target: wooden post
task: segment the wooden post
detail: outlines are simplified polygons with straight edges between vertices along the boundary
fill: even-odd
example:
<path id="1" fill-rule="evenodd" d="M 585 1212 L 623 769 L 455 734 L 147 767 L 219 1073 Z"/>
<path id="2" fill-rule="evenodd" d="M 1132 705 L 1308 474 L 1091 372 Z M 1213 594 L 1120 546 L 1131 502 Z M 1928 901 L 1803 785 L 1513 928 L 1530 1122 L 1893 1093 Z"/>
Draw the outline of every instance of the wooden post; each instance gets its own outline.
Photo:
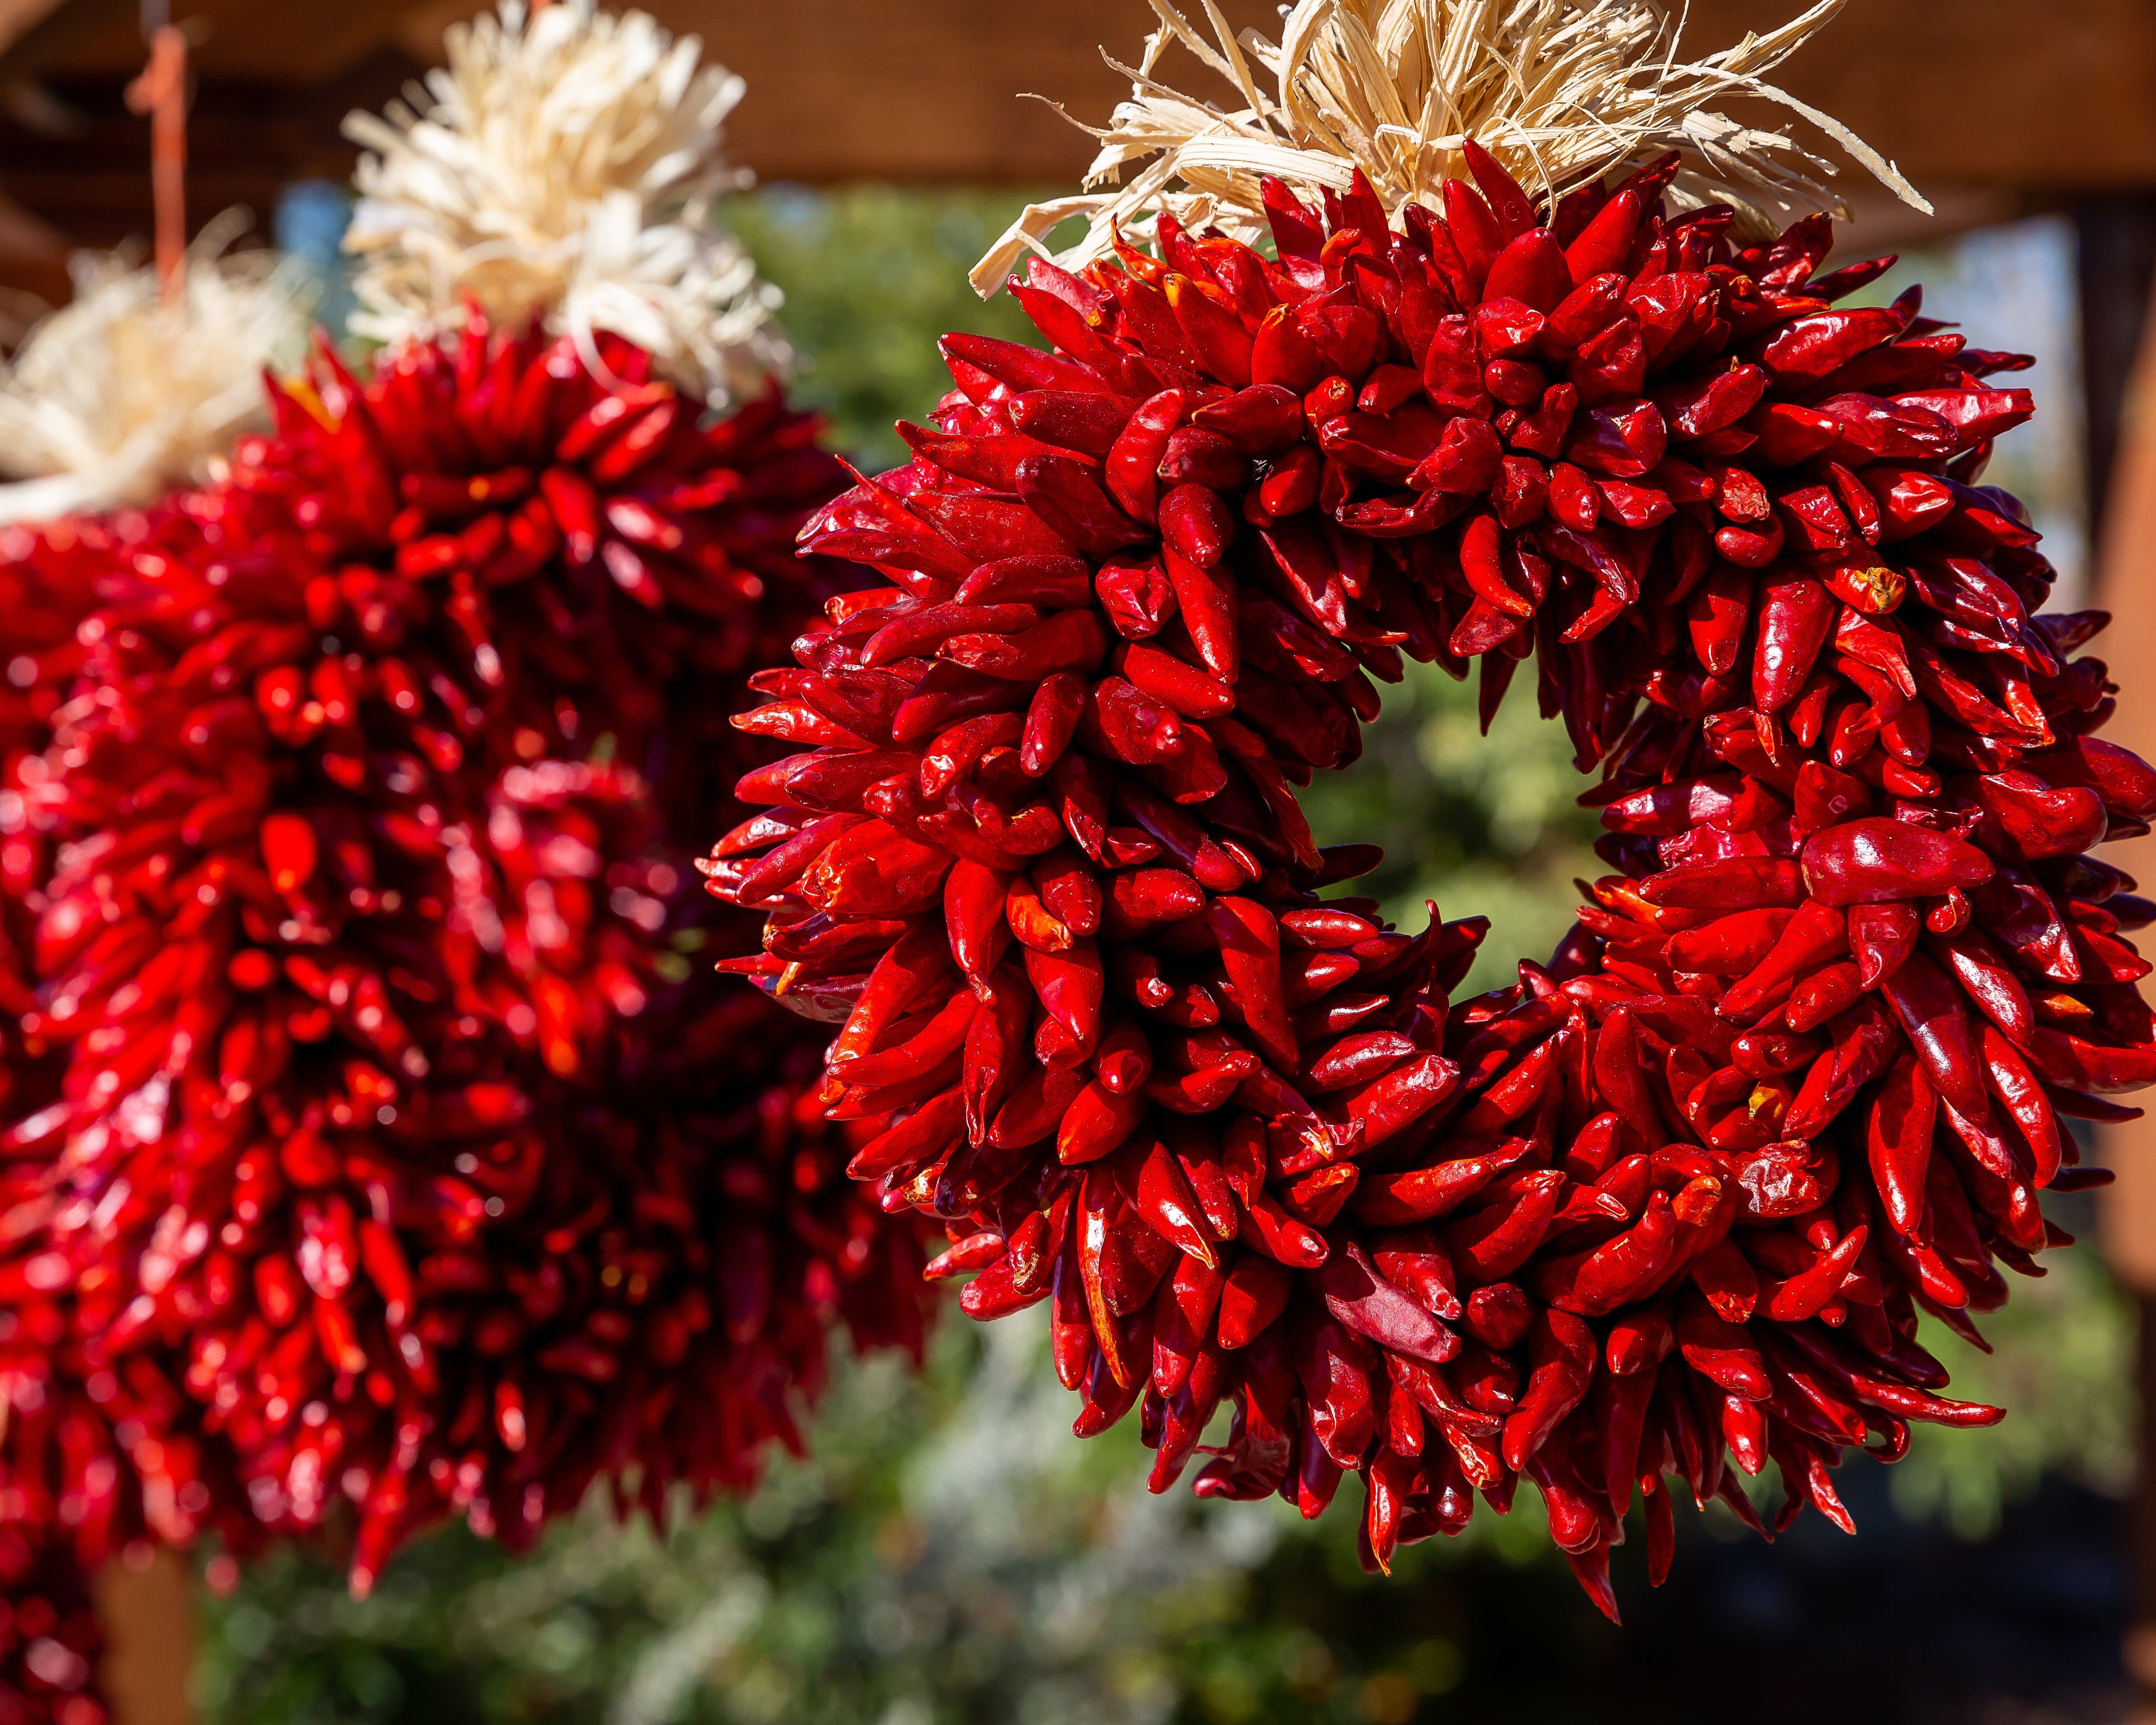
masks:
<path id="1" fill-rule="evenodd" d="M 196 1725 L 189 1686 L 194 1659 L 194 1612 L 191 1567 L 185 1558 L 168 1550 L 157 1548 L 139 1559 L 131 1555 L 110 1561 L 95 1576 L 92 1590 L 107 1644 L 99 1674 L 116 1725 Z"/>
<path id="2" fill-rule="evenodd" d="M 2096 603 L 2113 612 L 2114 625 L 2096 644 L 2120 685 L 2117 714 L 2107 736 L 2156 759 L 2156 682 L 2145 673 L 2156 660 L 2156 321 L 2149 317 L 2152 272 L 2156 270 L 2156 198 L 2097 199 L 2076 209 L 2092 543 L 2097 549 Z M 2136 1374 L 2142 1416 L 2135 1506 L 2129 1523 L 2133 1589 L 2124 1661 L 2141 1694 L 2137 1720 L 2156 1725 L 2156 1117 L 2105 1129 L 2103 1160 L 2119 1175 L 2103 1204 L 2104 1240 L 2113 1270 L 2136 1300 L 2138 1323 Z M 2156 837 L 2106 848 L 2106 858 L 2156 886 Z"/>
<path id="3" fill-rule="evenodd" d="M 2087 422 L 2087 504 L 2091 544 L 2098 544 L 2121 479 L 2118 464 L 2122 439 L 2128 424 L 2128 398 L 2141 381 L 2137 375 L 2153 272 L 2156 272 L 2156 197 L 2113 196 L 2082 201 L 2073 208 L 2078 257 L 2084 402 Z"/>

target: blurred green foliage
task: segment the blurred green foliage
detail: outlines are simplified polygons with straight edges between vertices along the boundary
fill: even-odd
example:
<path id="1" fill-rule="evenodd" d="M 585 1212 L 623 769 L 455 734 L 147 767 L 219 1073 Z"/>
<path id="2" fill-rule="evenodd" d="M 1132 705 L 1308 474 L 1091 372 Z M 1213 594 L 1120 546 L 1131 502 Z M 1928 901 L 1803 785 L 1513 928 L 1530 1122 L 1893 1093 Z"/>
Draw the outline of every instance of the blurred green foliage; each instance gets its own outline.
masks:
<path id="1" fill-rule="evenodd" d="M 908 453 L 891 425 L 901 417 L 921 424 L 950 383 L 935 347 L 937 336 L 955 331 L 1025 341 L 1032 329 L 1007 294 L 983 303 L 970 289 L 966 276 L 1024 199 L 1021 193 L 921 190 L 865 185 L 818 192 L 780 185 L 734 201 L 726 217 L 785 298 L 779 316 L 800 358 L 793 393 L 830 414 L 836 444 L 869 473 L 901 463 Z"/>
<path id="2" fill-rule="evenodd" d="M 1608 872 L 1591 850 L 1596 821 L 1575 800 L 1582 784 L 1559 726 L 1538 717 L 1531 668 L 1518 676 L 1486 737 L 1480 734 L 1476 679 L 1457 683 L 1435 667 L 1410 665 L 1401 685 L 1386 689 L 1379 720 L 1366 729 L 1363 757 L 1343 773 L 1323 776 L 1299 793 L 1319 843 L 1370 842 L 1383 845 L 1386 860 L 1352 889 L 1379 897 L 1390 917 L 1403 926 L 1419 929 L 1432 900 L 1444 919 L 1483 915 L 1492 925 L 1462 993 L 1472 993 L 1512 982 L 1521 957 L 1546 959 L 1573 922 L 1576 878 Z"/>
<path id="3" fill-rule="evenodd" d="M 664 1539 L 641 1523 L 619 1527 L 598 1500 L 522 1558 L 449 1528 L 399 1558 L 369 1600 L 350 1600 L 333 1563 L 286 1551 L 254 1568 L 235 1596 L 211 1604 L 198 1693 L 204 1717 L 229 1725 L 539 1720 L 631 1725 L 711 1720 L 893 1725 L 1021 1719 L 1054 1725 L 1164 1720 L 1395 1719 L 1461 1680 L 1469 1655 L 1442 1627 L 1403 1610 L 1419 1577 L 1457 1561 L 1457 1548 L 1403 1553 L 1392 1589 L 1360 1574 L 1349 1516 L 1306 1527 L 1281 1503 L 1200 1506 L 1184 1491 L 1150 1496 L 1134 1420 L 1085 1445 L 1067 1435 L 1074 1403 L 1053 1382 L 1039 1310 L 984 1331 L 950 1322 L 918 1380 L 885 1358 L 842 1373 L 818 1424 L 813 1458 L 778 1466 L 750 1502 L 680 1516 Z M 1540 1517 L 1526 1501 L 1508 1521 L 1482 1517 L 1465 1544 L 1501 1568 L 1540 1560 Z"/>
<path id="4" fill-rule="evenodd" d="M 268 1725 L 831 1721 L 833 1725 L 1301 1721 L 1394 1725 L 1418 1718 L 1526 1717 L 1485 1697 L 1503 1692 L 1493 1645 L 1511 1632 L 1560 1651 L 1610 1636 L 1548 1553 L 1533 1492 L 1505 1520 L 1480 1515 L 1467 1537 L 1402 1553 L 1390 1583 L 1363 1577 L 1354 1561 L 1354 1485 L 1334 1515 L 1306 1526 L 1281 1503 L 1197 1506 L 1186 1491 L 1150 1497 L 1134 1420 L 1089 1445 L 1067 1435 L 1075 1404 L 1052 1382 L 1037 1311 L 983 1331 L 952 1317 L 918 1380 L 883 1359 L 839 1370 L 807 1461 L 783 1461 L 748 1502 L 680 1513 L 663 1537 L 592 1503 L 522 1558 L 451 1527 L 421 1542 L 390 1568 L 372 1599 L 353 1602 L 326 1557 L 285 1552 L 252 1568 L 234 1596 L 209 1605 L 199 1684 L 203 1717 L 225 1725 Z M 1569 923 L 1573 876 L 1600 872 L 1562 729 L 1536 716 L 1532 675 L 1521 676 L 1487 738 L 1479 735 L 1473 688 L 1414 667 L 1368 732 L 1363 761 L 1305 793 L 1320 839 L 1380 841 L 1388 860 L 1366 884 L 1397 921 L 1419 927 L 1428 897 L 1447 916 L 1488 915 L 1493 926 L 1468 990 L 1504 983 L 1521 955 L 1545 956 Z M 739 202 L 730 217 L 788 298 L 783 317 L 805 360 L 796 393 L 830 412 L 838 442 L 870 470 L 904 459 L 891 420 L 922 419 L 946 385 L 933 336 L 952 328 L 1023 338 L 1029 332 L 1008 299 L 975 300 L 964 274 L 1019 202 L 1019 195 L 862 188 L 820 194 L 780 187 Z M 2064 1254 L 1985 1324 L 1995 1355 L 1934 1335 L 1963 1394 L 2013 1408 L 2002 1428 L 1975 1433 L 1922 1427 L 1892 1482 L 1897 1507 L 1979 1536 L 2046 1471 L 2116 1489 L 2129 1465 L 2128 1315 L 2092 1253 Z M 2021 464 L 2040 515 L 2071 507 L 2048 459 Z M 1620 1555 L 1620 1589 L 1642 1592 L 1636 1549 Z M 1980 272 L 1931 259 L 1965 297 Z M 2073 1232 L 2091 1232 L 2086 1199 L 2058 1212 Z M 1735 1527 L 1718 1505 L 1709 1531 Z"/>

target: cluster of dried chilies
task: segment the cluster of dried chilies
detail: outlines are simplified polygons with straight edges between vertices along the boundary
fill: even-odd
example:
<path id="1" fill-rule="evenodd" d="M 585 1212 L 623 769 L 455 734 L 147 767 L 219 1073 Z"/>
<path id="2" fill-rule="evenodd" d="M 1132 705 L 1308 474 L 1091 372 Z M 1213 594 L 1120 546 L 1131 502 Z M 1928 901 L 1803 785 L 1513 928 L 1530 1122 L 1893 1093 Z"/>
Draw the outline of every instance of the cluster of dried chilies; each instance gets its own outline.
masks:
<path id="1" fill-rule="evenodd" d="M 813 419 L 769 391 L 714 417 L 691 380 L 618 334 L 492 328 L 474 305 L 453 337 L 432 328 L 391 344 L 356 376 L 329 349 L 270 390 L 273 429 L 239 442 L 219 477 L 140 508 L 0 531 L 0 599 L 8 619 L 0 728 L 0 1703 L 83 1725 L 100 1716 L 81 1572 L 143 1541 L 186 1546 L 206 1531 L 242 1557 L 278 1533 L 326 1529 L 363 1590 L 403 1541 L 449 1514 L 520 1546 L 604 1481 L 629 1507 L 747 1488 L 773 1445 L 796 1448 L 836 1333 L 917 1353 L 931 1303 L 917 1227 L 892 1225 L 844 1170 L 870 1133 L 820 1117 L 820 1029 L 706 973 L 713 957 L 753 947 L 758 919 L 711 901 L 693 869 L 743 772 L 776 752 L 726 724 L 751 697 L 742 681 L 863 572 L 794 550 L 803 521 L 848 482 Z M 487 38 L 506 53 L 619 51 L 678 97 L 680 55 L 647 20 L 612 21 L 583 4 Z"/>
<path id="2" fill-rule="evenodd" d="M 2147 829 L 2156 773 L 2093 734 L 2112 707 L 2101 662 L 2072 656 L 2102 619 L 2035 615 L 2052 575 L 2016 501 L 1978 480 L 1994 438 L 2029 416 L 2029 396 L 1984 381 L 2025 361 L 1973 348 L 1901 300 L 1838 310 L 1885 261 L 1825 272 L 1826 217 L 1740 245 L 1729 207 L 1666 203 L 1674 157 L 1541 205 L 1471 141 L 1471 177 L 1393 223 L 1364 180 L 1312 209 L 1276 180 L 1264 187 L 1276 255 L 1158 217 L 1157 257 L 1127 244 L 1075 275 L 1038 259 L 1011 287 L 1051 351 L 954 336 L 942 344 L 956 388 L 910 437 L 915 459 L 824 507 L 803 543 L 877 567 L 887 584 L 835 598 L 741 725 L 801 750 L 741 783 L 760 811 L 716 848 L 714 889 L 768 916 L 762 953 L 731 966 L 839 1029 L 826 1061 L 832 1117 L 892 1121 L 852 1162 L 889 1208 L 941 1219 L 977 1317 L 1050 1301 L 1057 1369 L 1095 1433 L 1138 1405 L 1162 1490 L 1202 1450 L 1202 1496 L 1284 1496 L 1314 1516 L 1358 1472 L 1372 1563 L 1534 1482 L 1582 1583 L 1613 1611 L 1607 1556 L 1640 1492 L 1655 1577 L 1670 1558 L 1671 1480 L 1756 1519 L 1730 1471 L 1780 1464 L 1784 1523 L 1807 1503 L 1847 1526 L 1829 1472 L 1851 1445 L 1899 1456 L 1912 1420 L 1985 1425 L 1997 1410 L 1946 1399 L 1919 1314 L 1965 1332 L 2056 1235 L 2036 1194 L 2092 1183 L 2060 1117 L 2115 1117 L 2104 1094 L 2156 1080 L 2156 1042 L 2128 931 L 2156 914 L 2089 846 Z M 1369 900 L 1318 895 L 1373 862 L 1368 847 L 1314 848 L 1293 787 L 1349 762 L 1404 655 L 1479 674 L 1486 716 L 1525 664 L 1599 783 L 1607 875 L 1554 958 L 1498 993 L 1453 1001 L 1485 924 L 1389 929 Z"/>
<path id="3" fill-rule="evenodd" d="M 804 1104 L 819 1039 L 762 1001 L 693 982 L 684 955 L 748 933 L 696 890 L 688 837 L 742 766 L 712 697 L 780 646 L 842 572 L 793 557 L 795 529 L 844 477 L 806 418 L 767 398 L 709 425 L 624 342 L 604 341 L 597 376 L 565 338 L 501 338 L 475 324 L 451 352 L 429 342 L 390 352 L 362 382 L 327 357 L 277 398 L 280 428 L 239 446 L 228 480 L 123 520 L 17 536 L 5 572 L 32 603 L 73 619 L 47 652 L 23 643 L 7 863 L 18 916 L 9 1158 L 10 1481 L 60 1504 L 90 1556 L 143 1532 L 179 1541 L 206 1522 L 237 1544 L 357 1505 L 356 1577 L 367 1579 L 409 1530 L 456 1511 L 521 1540 L 598 1478 L 631 1471 L 641 1497 L 746 1483 L 767 1440 L 795 1441 L 796 1395 L 821 1381 L 829 1327 L 840 1316 L 865 1343 L 918 1343 L 917 1251 L 845 1186 L 849 1135 Z"/>

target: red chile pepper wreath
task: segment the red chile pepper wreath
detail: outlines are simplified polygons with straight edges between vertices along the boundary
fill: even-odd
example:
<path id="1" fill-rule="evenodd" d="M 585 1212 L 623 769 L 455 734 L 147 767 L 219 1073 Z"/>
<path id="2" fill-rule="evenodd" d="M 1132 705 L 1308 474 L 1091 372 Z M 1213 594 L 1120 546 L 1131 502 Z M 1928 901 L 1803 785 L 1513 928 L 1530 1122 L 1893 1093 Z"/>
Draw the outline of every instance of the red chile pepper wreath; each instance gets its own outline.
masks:
<path id="1" fill-rule="evenodd" d="M 916 459 L 824 508 L 803 543 L 876 565 L 891 584 L 834 600 L 740 725 L 804 748 L 742 782 L 762 811 L 716 846 L 712 889 L 769 914 L 763 955 L 729 966 L 839 1029 L 826 1058 L 833 1117 L 896 1117 L 852 1162 L 886 1203 L 942 1219 L 976 1317 L 1051 1301 L 1055 1364 L 1091 1435 L 1139 1404 L 1158 1491 L 1181 1474 L 1222 1403 L 1234 1423 L 1195 1474 L 1202 1497 L 1282 1496 L 1317 1515 L 1347 1471 L 1363 1476 L 1370 1563 L 1535 1484 L 1582 1584 L 1614 1616 L 1607 1558 L 1637 1488 L 1656 1582 L 1672 1551 L 1671 1479 L 1759 1524 L 1729 1470 L 1780 1465 L 1783 1527 L 1807 1503 L 1849 1527 L 1829 1472 L 1852 1445 L 1894 1460 L 1914 1419 L 1982 1426 L 1999 1410 L 1947 1399 L 1918 1314 L 1966 1333 L 2056 1234 L 2036 1194 L 2094 1184 L 2060 1117 L 2120 1118 L 2102 1095 L 2156 1080 L 2156 1042 L 2127 931 L 2156 912 L 2087 847 L 2147 829 L 2156 773 L 2092 733 L 2112 710 L 2102 662 L 2073 656 L 2102 616 L 2035 616 L 2052 575 L 2015 501 L 1977 481 L 1994 438 L 2030 413 L 2029 396 L 1981 380 L 2026 362 L 1969 347 L 1903 297 L 1889 307 L 1834 309 L 1891 259 L 1825 272 L 1826 214 L 1741 241 L 1757 211 L 1687 194 L 1676 155 L 1539 200 L 1471 141 L 1430 203 L 1380 199 L 1363 172 L 1314 209 L 1272 177 L 1260 194 L 1276 258 L 1157 209 L 1157 259 L 1122 241 L 1075 274 L 1037 259 L 1011 289 L 1052 352 L 957 335 L 942 343 L 957 389 L 910 438 Z M 1451 1001 L 1486 926 L 1480 918 L 1394 932 L 1367 899 L 1319 897 L 1374 855 L 1313 846 L 1291 787 L 1349 762 L 1404 655 L 1480 674 L 1486 715 L 1532 656 L 1541 701 L 1600 774 L 1608 875 L 1553 961 L 1491 994 Z M 1164 180 L 1151 168 L 1111 212 L 1128 217 Z M 1311 80 L 1331 30 L 1302 31 Z"/>
<path id="2" fill-rule="evenodd" d="M 359 1510 L 353 1578 L 363 1588 L 406 1534 L 451 1511 L 520 1543 L 598 1476 L 630 1480 L 654 1507 L 677 1478 L 703 1490 L 745 1486 L 771 1439 L 795 1444 L 795 1396 L 818 1386 L 834 1318 L 866 1345 L 919 1345 L 918 1254 L 839 1178 L 849 1146 L 796 1100 L 814 1082 L 815 1038 L 758 1000 L 702 999 L 664 974 L 670 948 L 745 936 L 705 911 L 654 782 L 692 807 L 757 757 L 702 736 L 711 690 L 782 642 L 845 572 L 789 556 L 793 531 L 841 475 L 806 418 L 767 398 L 710 425 L 624 341 L 601 338 L 602 382 L 563 338 L 499 338 L 475 320 L 452 352 L 422 341 L 391 352 L 362 384 L 325 357 L 299 393 L 277 392 L 280 429 L 237 449 L 230 482 L 170 505 L 100 571 L 67 702 L 27 803 L 63 839 L 41 891 L 26 1038 L 64 1052 L 56 1100 L 17 1114 L 5 1147 L 20 1180 L 5 1288 L 18 1322 L 80 1347 L 85 1380 L 124 1386 L 152 1409 L 119 1420 L 133 1467 L 191 1454 L 198 1432 L 246 1489 L 242 1501 L 203 1467 L 167 1483 L 192 1511 L 244 1501 L 239 1526 L 313 1527 L 348 1497 Z M 615 762 L 576 759 L 606 736 Z"/>
<path id="3" fill-rule="evenodd" d="M 760 999 L 687 988 L 689 951 L 741 951 L 754 922 L 698 893 L 687 858 L 728 782 L 772 751 L 726 728 L 742 682 L 858 572 L 792 555 L 797 531 L 845 475 L 775 391 L 706 415 L 723 376 L 761 370 L 764 294 L 737 246 L 684 201 L 721 172 L 717 126 L 737 85 L 637 13 L 618 19 L 580 3 L 455 31 L 428 136 L 469 131 L 457 172 L 415 162 L 402 132 L 375 124 L 364 178 L 388 203 L 362 296 L 410 325 L 358 378 L 328 355 L 271 393 L 275 430 L 240 442 L 223 480 L 131 516 L 0 541 L 0 593 L 44 594 L 62 625 L 20 647 L 0 702 L 12 800 L 0 803 L 1 916 L 23 963 L 0 970 L 24 1073 L 4 1127 L 0 1363 L 15 1410 L 0 1444 L 0 1543 L 68 1530 L 85 1565 L 144 1535 L 179 1544 L 205 1524 L 244 1553 L 269 1532 L 342 1522 L 362 1591 L 403 1539 L 449 1512 L 520 1544 L 603 1479 L 656 1510 L 679 1481 L 699 1494 L 745 1487 L 822 1383 L 832 1332 L 917 1351 L 927 1301 L 914 1229 L 888 1224 L 843 1167 L 880 1122 L 828 1126 L 813 1099 L 821 1034 Z M 559 275 L 584 234 L 583 208 L 539 170 L 552 162 L 619 228 L 623 194 L 644 203 L 639 246 L 567 272 L 597 303 L 571 317 Z M 571 231 L 545 258 L 499 255 L 492 198 L 511 178 Z M 458 280 L 464 244 L 513 311 L 498 328 L 475 288 L 452 339 L 422 290 Z M 518 141 L 521 177 L 486 172 L 504 139 Z M 649 343 L 609 331 L 626 306 Z"/>

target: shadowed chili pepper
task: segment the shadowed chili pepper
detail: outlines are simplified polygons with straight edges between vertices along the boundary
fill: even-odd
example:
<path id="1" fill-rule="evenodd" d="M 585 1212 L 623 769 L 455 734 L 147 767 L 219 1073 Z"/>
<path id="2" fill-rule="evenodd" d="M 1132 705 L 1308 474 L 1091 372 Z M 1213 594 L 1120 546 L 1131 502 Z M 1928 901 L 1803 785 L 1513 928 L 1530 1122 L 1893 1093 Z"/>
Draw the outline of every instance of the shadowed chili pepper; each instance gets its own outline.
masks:
<path id="1" fill-rule="evenodd" d="M 1503 1429 L 1502 1454 L 1507 1466 L 1517 1471 L 1534 1455 L 1555 1428 L 1587 1394 L 1594 1369 L 1598 1351 L 1594 1333 L 1580 1318 L 1559 1310 L 1540 1312 L 1528 1332 L 1528 1372 L 1526 1387 Z"/>
<path id="2" fill-rule="evenodd" d="M 1913 953 L 1881 986 L 1933 1082 L 1943 1097 L 1964 1115 L 1980 1120 L 1989 1112 L 1974 1032 L 1959 993 L 1945 974 L 1922 952 Z"/>

